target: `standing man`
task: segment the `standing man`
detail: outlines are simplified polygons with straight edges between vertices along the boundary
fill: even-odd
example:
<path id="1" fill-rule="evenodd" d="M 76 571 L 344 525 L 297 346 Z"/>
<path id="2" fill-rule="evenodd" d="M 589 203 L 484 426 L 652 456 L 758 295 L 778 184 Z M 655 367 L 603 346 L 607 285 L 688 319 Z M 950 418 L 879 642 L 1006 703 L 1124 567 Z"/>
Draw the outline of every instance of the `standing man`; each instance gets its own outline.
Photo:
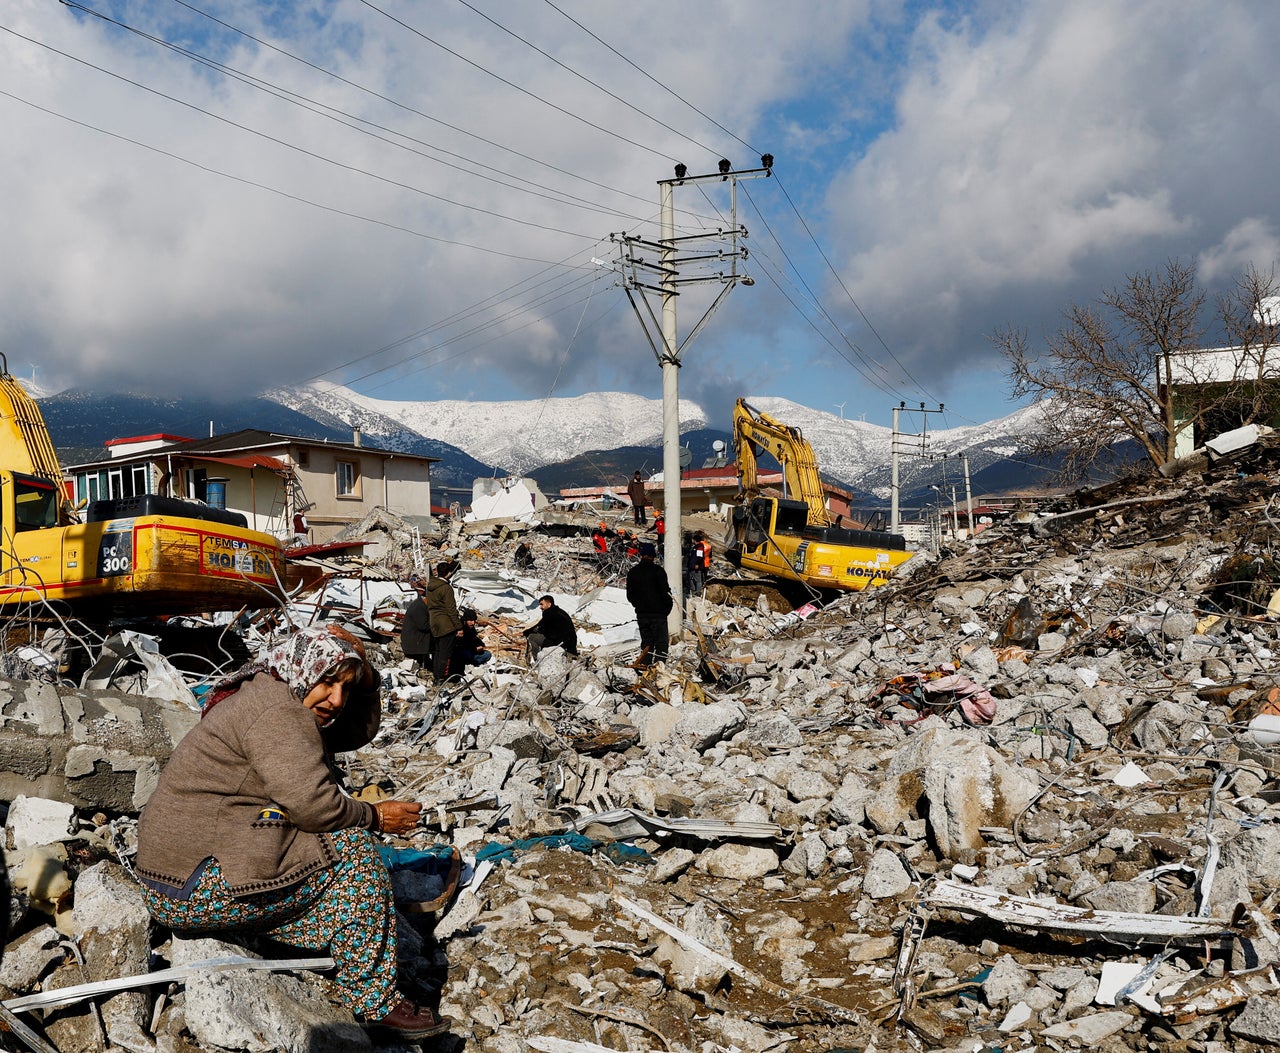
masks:
<path id="1" fill-rule="evenodd" d="M 401 645 L 405 657 L 415 661 L 420 672 L 426 670 L 431 664 L 431 643 L 430 616 L 425 600 L 426 584 L 419 578 L 415 577 L 409 582 L 416 595 L 407 608 L 402 622 L 401 635 Z"/>
<path id="2" fill-rule="evenodd" d="M 450 662 L 457 636 L 464 627 L 457 609 L 455 596 L 450 580 L 459 568 L 458 562 L 447 560 L 437 564 L 435 574 L 427 583 L 425 600 L 429 613 L 429 622 L 432 641 L 432 665 L 434 682 L 439 685 L 447 679 Z"/>
<path id="3" fill-rule="evenodd" d="M 666 527 L 664 511 L 658 510 L 655 515 L 654 526 L 656 537 L 656 547 L 658 555 L 662 555 L 664 551 Z"/>
<path id="4" fill-rule="evenodd" d="M 706 569 L 709 562 L 709 548 L 702 531 L 696 531 L 693 536 L 687 564 L 688 591 L 690 595 L 699 596 L 704 592 L 706 578 Z"/>
<path id="5" fill-rule="evenodd" d="M 569 615 L 556 605 L 552 596 L 544 595 L 538 601 L 542 615 L 540 621 L 524 630 L 523 635 L 527 638 L 528 650 L 528 660 L 532 662 L 536 661 L 540 652 L 544 647 L 561 646 L 568 655 L 577 656 L 577 644 L 576 629 Z"/>
<path id="6" fill-rule="evenodd" d="M 291 542 L 292 546 L 302 546 L 309 543 L 309 523 L 304 513 L 309 506 L 300 507 L 293 515 L 293 536 Z"/>
<path id="7" fill-rule="evenodd" d="M 640 561 L 627 573 L 626 596 L 635 610 L 640 635 L 641 653 L 637 665 L 650 665 L 667 659 L 669 640 L 666 618 L 674 603 L 665 571 L 655 563 L 656 547 L 647 541 L 639 546 Z"/>
<path id="8" fill-rule="evenodd" d="M 647 503 L 645 485 L 641 472 L 637 470 L 628 485 L 627 490 L 628 496 L 632 503 L 634 520 L 635 524 L 644 525 L 647 521 L 645 508 Z"/>

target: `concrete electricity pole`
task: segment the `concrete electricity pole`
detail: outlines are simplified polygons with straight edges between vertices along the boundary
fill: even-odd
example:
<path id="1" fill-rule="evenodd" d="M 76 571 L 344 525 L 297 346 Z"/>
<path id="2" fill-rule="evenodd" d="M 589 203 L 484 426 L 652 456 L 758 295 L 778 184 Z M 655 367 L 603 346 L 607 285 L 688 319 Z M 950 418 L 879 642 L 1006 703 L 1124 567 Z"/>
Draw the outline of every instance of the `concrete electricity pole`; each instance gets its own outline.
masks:
<path id="1" fill-rule="evenodd" d="M 900 494 L 899 453 L 905 450 L 900 439 L 909 439 L 918 440 L 918 455 L 923 456 L 928 444 L 927 422 L 929 413 L 945 413 L 945 404 L 940 404 L 936 410 L 926 408 L 925 403 L 920 403 L 918 410 L 906 410 L 905 402 L 900 401 L 899 405 L 893 408 L 892 415 L 891 450 L 891 499 L 890 532 L 897 534 L 901 533 L 899 502 Z M 905 434 L 900 431 L 900 416 L 902 412 L 919 412 L 923 417 L 922 430 L 917 434 Z M 914 449 L 917 445 L 913 443 L 905 449 Z"/>
<path id="2" fill-rule="evenodd" d="M 664 503 L 668 539 L 664 552 L 664 565 L 675 601 L 669 621 L 669 633 L 678 638 L 682 631 L 683 579 L 681 560 L 682 519 L 678 377 L 682 354 L 736 284 L 754 285 L 752 277 L 738 273 L 738 260 L 747 258 L 748 250 L 738 244 L 748 233 L 736 222 L 737 183 L 740 179 L 770 177 L 774 156 L 765 153 L 758 169 L 734 171 L 728 159 L 719 160 L 717 173 L 688 177 L 686 165 L 676 164 L 674 179 L 660 180 L 661 237 L 656 243 L 626 234 L 610 235 L 619 246 L 619 264 L 624 277 L 624 288 L 662 370 Z M 675 233 L 674 187 L 716 182 L 730 184 L 730 229 L 680 236 Z M 719 282 L 723 287 L 682 343 L 678 339 L 676 300 L 680 285 Z M 726 260 L 730 269 L 681 277 L 681 265 L 703 265 Z M 688 252 L 681 250 L 686 243 L 729 240 L 730 247 Z M 655 317 L 646 293 L 655 292 L 661 296 L 660 323 Z M 641 270 L 657 272 L 657 286 L 640 280 Z M 645 251 L 659 253 L 656 265 L 642 257 Z M 661 339 L 655 340 L 649 325 L 654 324 Z M 645 304 L 647 315 L 641 312 L 636 294 Z"/>

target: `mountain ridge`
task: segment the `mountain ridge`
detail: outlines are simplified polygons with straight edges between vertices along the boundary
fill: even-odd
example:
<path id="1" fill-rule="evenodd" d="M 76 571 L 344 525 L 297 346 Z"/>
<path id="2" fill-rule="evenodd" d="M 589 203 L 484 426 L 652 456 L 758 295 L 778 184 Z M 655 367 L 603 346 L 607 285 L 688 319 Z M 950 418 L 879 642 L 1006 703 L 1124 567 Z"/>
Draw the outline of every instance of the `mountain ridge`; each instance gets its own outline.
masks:
<path id="1" fill-rule="evenodd" d="M 226 403 L 203 399 L 158 399 L 145 396 L 66 392 L 38 399 L 56 448 L 87 447 L 126 435 L 162 432 L 201 436 L 212 421 L 222 433 L 248 427 L 311 438 L 348 439 L 357 426 L 368 445 L 440 458 L 432 473 L 438 485 L 469 490 L 474 478 L 508 474 L 529 475 L 560 487 L 624 480 L 634 469 L 661 469 L 662 401 L 619 391 L 538 400 L 406 402 L 374 399 L 334 383 L 313 383 Z M 1018 460 L 1043 418 L 1035 405 L 985 423 L 929 432 L 928 455 L 898 458 L 902 500 L 935 499 L 930 487 L 963 487 L 961 455 L 965 455 L 976 493 L 984 475 L 998 476 L 1006 487 L 1033 485 L 1044 477 L 1046 469 Z M 890 496 L 892 428 L 848 419 L 776 396 L 747 396 L 751 405 L 801 431 L 813 447 L 823 476 L 884 503 Z M 712 442 L 730 435 L 707 427 L 707 415 L 696 401 L 681 399 L 681 432 L 696 467 L 712 454 Z M 920 437 L 899 435 L 899 446 L 920 442 Z"/>

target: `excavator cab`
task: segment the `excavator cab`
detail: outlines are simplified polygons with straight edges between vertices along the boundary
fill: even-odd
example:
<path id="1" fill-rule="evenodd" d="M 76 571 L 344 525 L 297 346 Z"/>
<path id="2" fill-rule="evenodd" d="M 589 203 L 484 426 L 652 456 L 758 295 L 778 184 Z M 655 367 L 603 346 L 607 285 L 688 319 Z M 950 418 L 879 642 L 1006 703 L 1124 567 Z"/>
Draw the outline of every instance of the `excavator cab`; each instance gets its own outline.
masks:
<path id="1" fill-rule="evenodd" d="M 12 492 L 14 508 L 13 526 L 14 532 L 54 527 L 58 525 L 59 496 L 57 487 L 49 481 L 15 473 L 12 477 Z"/>

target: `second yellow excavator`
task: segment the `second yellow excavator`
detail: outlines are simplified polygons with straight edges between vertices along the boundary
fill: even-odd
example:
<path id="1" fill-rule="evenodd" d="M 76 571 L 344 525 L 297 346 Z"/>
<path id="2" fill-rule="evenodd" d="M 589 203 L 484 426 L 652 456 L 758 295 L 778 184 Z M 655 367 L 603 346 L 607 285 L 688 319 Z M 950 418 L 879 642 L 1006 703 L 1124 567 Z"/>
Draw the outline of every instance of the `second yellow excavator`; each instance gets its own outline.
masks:
<path id="1" fill-rule="evenodd" d="M 911 558 L 903 537 L 878 531 L 849 529 L 833 526 L 813 450 L 800 431 L 757 410 L 740 397 L 734 407 L 733 431 L 742 502 L 733 512 L 733 543 L 727 553 L 730 560 L 745 568 L 774 577 L 798 581 L 818 590 L 859 590 L 887 582 L 897 567 Z M 783 499 L 762 495 L 758 483 L 758 455 L 767 452 L 782 466 L 785 487 Z"/>
<path id="2" fill-rule="evenodd" d="M 28 605 L 56 604 L 56 610 L 90 622 L 125 616 L 171 615 L 280 606 L 284 597 L 284 571 L 280 541 L 271 535 L 248 529 L 244 515 L 158 495 L 94 502 L 87 522 L 80 522 L 70 504 L 57 458 L 39 407 L 8 371 L 4 355 L 0 356 L 0 611 Z"/>

